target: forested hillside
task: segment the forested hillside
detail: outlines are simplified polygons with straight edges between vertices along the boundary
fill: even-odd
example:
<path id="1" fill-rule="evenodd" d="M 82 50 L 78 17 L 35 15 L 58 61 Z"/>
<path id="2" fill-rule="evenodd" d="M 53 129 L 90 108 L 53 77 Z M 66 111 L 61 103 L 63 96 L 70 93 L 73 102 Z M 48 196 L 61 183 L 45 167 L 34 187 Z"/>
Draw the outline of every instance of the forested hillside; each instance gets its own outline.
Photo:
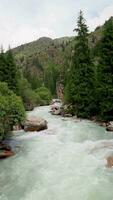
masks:
<path id="1" fill-rule="evenodd" d="M 16 48 L 12 49 L 12 51 L 16 60 L 17 65 L 20 70 L 24 75 L 25 78 L 30 82 L 32 89 L 35 89 L 43 85 L 47 87 L 51 92 L 54 96 L 56 93 L 56 82 L 59 81 L 64 81 L 66 73 L 67 73 L 71 62 L 72 56 L 72 54 L 76 40 L 76 38 L 72 37 L 65 37 L 52 40 L 51 38 L 43 37 L 31 43 L 30 43 L 22 45 Z M 88 38 L 90 47 L 92 51 L 92 54 L 95 54 L 95 47 L 102 36 L 102 31 L 105 25 L 101 26 L 103 27 L 97 27 L 95 31 L 89 34 Z M 97 59 L 96 57 L 95 61 L 95 63 Z"/>
<path id="2" fill-rule="evenodd" d="M 56 82 L 59 78 L 61 69 L 64 65 L 65 61 L 65 49 L 69 44 L 72 40 L 73 38 L 66 37 L 58 39 L 53 40 L 49 38 L 43 37 L 38 40 L 21 46 L 14 49 L 13 48 L 13 53 L 16 59 L 17 64 L 18 66 L 23 72 L 28 81 L 31 83 L 33 89 L 35 89 L 41 85 L 43 84 L 47 87 L 49 88 L 53 95 L 55 94 L 56 90 Z"/>

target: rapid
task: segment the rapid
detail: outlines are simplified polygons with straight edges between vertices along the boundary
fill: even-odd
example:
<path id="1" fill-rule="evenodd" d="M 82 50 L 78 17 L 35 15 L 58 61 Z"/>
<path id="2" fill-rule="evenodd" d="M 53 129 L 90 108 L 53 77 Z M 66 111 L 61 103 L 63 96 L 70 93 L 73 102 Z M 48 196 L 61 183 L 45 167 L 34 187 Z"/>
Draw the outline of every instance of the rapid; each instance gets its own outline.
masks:
<path id="1" fill-rule="evenodd" d="M 113 200 L 113 169 L 106 168 L 106 157 L 113 154 L 113 133 L 106 132 L 105 129 L 90 121 L 86 120 L 80 120 L 69 118 L 65 118 L 58 116 L 54 116 L 49 113 L 49 109 L 48 105 L 43 107 L 36 108 L 29 114 L 32 116 L 39 116 L 48 121 L 48 129 L 40 132 L 26 133 L 23 131 L 14 132 L 11 141 L 17 144 L 16 155 L 7 159 L 0 161 L 0 200 Z"/>

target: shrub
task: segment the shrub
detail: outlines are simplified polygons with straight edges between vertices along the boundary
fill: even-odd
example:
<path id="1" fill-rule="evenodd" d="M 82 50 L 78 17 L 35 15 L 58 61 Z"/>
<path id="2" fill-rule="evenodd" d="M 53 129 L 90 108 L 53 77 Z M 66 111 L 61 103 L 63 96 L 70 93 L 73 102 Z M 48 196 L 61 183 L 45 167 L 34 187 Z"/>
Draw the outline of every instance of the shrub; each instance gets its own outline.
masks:
<path id="1" fill-rule="evenodd" d="M 3 139 L 9 131 L 11 131 L 14 125 L 20 124 L 24 121 L 25 117 L 25 111 L 21 98 L 17 96 L 10 90 L 8 88 L 7 84 L 5 83 L 0 82 L 0 139 Z"/>
<path id="2" fill-rule="evenodd" d="M 48 105 L 50 103 L 51 99 L 51 94 L 49 90 L 45 87 L 41 87 L 37 89 L 36 90 L 35 92 L 37 97 L 39 98 L 40 98 L 40 104 L 43 105 Z M 38 95 L 39 96 L 37 96 L 37 95 Z"/>
<path id="3" fill-rule="evenodd" d="M 36 104 L 37 99 L 36 96 L 35 92 L 31 89 L 31 85 L 30 84 L 27 80 L 28 79 L 22 78 L 19 82 L 19 95 L 21 96 L 26 110 L 32 110 Z"/>

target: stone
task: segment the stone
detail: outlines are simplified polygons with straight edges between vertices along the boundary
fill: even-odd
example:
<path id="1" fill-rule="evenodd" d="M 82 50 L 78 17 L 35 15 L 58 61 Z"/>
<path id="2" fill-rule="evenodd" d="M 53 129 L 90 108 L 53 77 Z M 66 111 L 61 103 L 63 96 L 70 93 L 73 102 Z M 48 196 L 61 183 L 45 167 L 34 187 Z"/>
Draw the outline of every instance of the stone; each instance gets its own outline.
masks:
<path id="1" fill-rule="evenodd" d="M 112 168 L 113 166 L 113 156 L 111 156 L 107 158 L 107 166 L 108 168 Z"/>
<path id="2" fill-rule="evenodd" d="M 62 110 L 61 112 L 62 108 L 62 103 L 60 99 L 53 99 L 53 103 L 51 105 L 51 114 L 56 115 L 61 115 L 61 114 Z"/>
<path id="3" fill-rule="evenodd" d="M 105 127 L 106 129 L 107 123 L 103 122 L 102 122 L 101 126 Z"/>
<path id="4" fill-rule="evenodd" d="M 109 131 L 113 132 L 113 121 L 108 123 L 110 124 L 108 125 L 107 126 L 106 130 Z"/>
<path id="5" fill-rule="evenodd" d="M 15 155 L 13 151 L 9 150 L 0 150 L 0 159 L 11 157 L 11 156 Z"/>
<path id="6" fill-rule="evenodd" d="M 47 121 L 41 118 L 34 116 L 27 116 L 27 118 L 23 126 L 24 126 L 24 130 L 27 132 L 31 132 L 44 130 L 47 129 Z"/>
<path id="7" fill-rule="evenodd" d="M 65 114 L 64 117 L 72 117 L 72 114 Z"/>
<path id="8" fill-rule="evenodd" d="M 14 155 L 16 154 L 11 150 L 11 147 L 6 144 L 0 143 L 0 159 L 2 159 L 10 157 Z"/>

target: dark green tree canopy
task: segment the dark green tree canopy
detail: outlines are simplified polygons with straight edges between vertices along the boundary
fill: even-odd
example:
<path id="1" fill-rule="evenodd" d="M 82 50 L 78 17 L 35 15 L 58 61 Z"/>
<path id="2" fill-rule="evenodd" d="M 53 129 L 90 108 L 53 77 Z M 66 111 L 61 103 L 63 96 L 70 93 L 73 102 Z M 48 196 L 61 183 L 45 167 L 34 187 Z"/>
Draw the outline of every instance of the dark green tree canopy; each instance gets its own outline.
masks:
<path id="1" fill-rule="evenodd" d="M 15 92 L 16 94 L 18 90 L 18 86 L 17 79 L 18 73 L 14 59 L 13 55 L 11 50 L 9 49 L 7 53 L 5 53 L 2 51 L 1 50 L 0 57 L 0 81 L 8 82 L 7 83 L 9 88 Z"/>
<path id="2" fill-rule="evenodd" d="M 103 34 L 103 36 L 100 42 L 99 43 L 98 53 L 99 57 L 98 72 L 98 87 L 97 89 L 99 109 L 99 115 L 101 119 L 109 120 L 113 120 L 113 18 L 110 18 L 105 24 Z"/>
<path id="3" fill-rule="evenodd" d="M 88 43 L 88 29 L 84 19 L 82 11 L 81 10 L 78 18 L 77 27 L 75 30 L 77 33 L 76 41 L 75 43 L 74 54 L 72 58 L 72 64 L 70 70 L 69 76 L 66 89 L 66 100 L 74 105 L 75 113 L 78 115 L 76 116 L 84 117 L 88 117 L 93 114 L 91 112 L 93 92 L 93 71 L 91 58 L 90 51 Z"/>

